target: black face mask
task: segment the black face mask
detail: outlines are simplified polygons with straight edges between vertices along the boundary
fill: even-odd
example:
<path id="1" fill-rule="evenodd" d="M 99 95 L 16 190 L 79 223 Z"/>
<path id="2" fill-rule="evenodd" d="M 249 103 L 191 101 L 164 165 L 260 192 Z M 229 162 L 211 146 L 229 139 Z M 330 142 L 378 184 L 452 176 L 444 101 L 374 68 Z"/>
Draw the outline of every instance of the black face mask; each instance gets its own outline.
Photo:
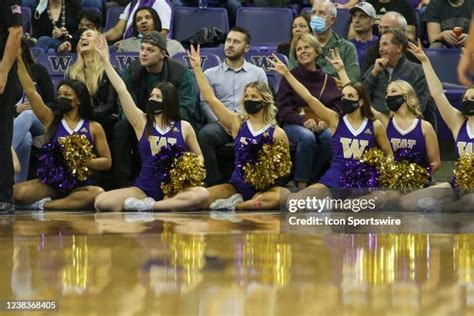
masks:
<path id="1" fill-rule="evenodd" d="M 254 114 L 260 111 L 263 107 L 263 105 L 262 101 L 246 100 L 244 102 L 244 107 L 247 113 L 252 114 Z"/>
<path id="2" fill-rule="evenodd" d="M 462 100 L 462 105 L 461 110 L 463 114 L 467 116 L 471 116 L 474 115 L 474 100 L 464 100 L 463 102 Z"/>
<path id="3" fill-rule="evenodd" d="M 159 114 L 163 112 L 164 108 L 163 102 L 162 101 L 148 100 L 147 104 L 146 105 L 146 110 L 147 112 L 151 112 L 154 114 Z"/>
<path id="4" fill-rule="evenodd" d="M 357 100 L 351 100 L 344 98 L 342 98 L 340 103 L 341 105 L 341 109 L 345 114 L 349 114 L 355 111 L 359 106 L 359 101 Z"/>
<path id="5" fill-rule="evenodd" d="M 63 115 L 73 110 L 72 104 L 72 100 L 64 97 L 59 97 L 56 101 L 53 107 L 53 112 L 58 115 Z"/>
<path id="6" fill-rule="evenodd" d="M 389 109 L 394 112 L 396 112 L 401 106 L 405 101 L 403 95 L 393 95 L 391 96 L 387 96 L 386 99 L 386 104 Z"/>

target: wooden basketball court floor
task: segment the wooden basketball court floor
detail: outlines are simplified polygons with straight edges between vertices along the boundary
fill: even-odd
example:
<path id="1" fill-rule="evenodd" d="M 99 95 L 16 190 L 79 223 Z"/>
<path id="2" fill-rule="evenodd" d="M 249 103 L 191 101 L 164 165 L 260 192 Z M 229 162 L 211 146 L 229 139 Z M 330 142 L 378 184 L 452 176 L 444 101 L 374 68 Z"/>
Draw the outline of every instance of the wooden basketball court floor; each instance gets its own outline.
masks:
<path id="1" fill-rule="evenodd" d="M 289 214 L 266 213 L 170 213 L 156 214 L 134 213 L 19 213 L 0 217 L 0 315 L 257 315 L 474 315 L 474 214 L 422 214 L 376 213 L 357 214 L 358 218 L 397 218 L 401 225 L 375 226 L 327 225 L 298 227 L 289 224 Z M 12 310 L 12 302 L 33 302 L 55 302 L 55 310 Z M 335 213 L 321 213 L 314 216 L 333 221 L 348 218 L 349 214 Z"/>

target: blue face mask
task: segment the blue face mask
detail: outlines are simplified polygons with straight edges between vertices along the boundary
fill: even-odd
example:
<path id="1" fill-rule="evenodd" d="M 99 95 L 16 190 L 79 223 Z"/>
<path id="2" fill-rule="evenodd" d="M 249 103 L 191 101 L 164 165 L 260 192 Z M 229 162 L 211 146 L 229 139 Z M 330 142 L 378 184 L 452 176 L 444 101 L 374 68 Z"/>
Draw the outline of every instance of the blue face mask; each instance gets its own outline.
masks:
<path id="1" fill-rule="evenodd" d="M 326 21 L 324 18 L 317 16 L 312 16 L 311 18 L 310 25 L 312 30 L 316 33 L 323 33 L 326 29 Z"/>

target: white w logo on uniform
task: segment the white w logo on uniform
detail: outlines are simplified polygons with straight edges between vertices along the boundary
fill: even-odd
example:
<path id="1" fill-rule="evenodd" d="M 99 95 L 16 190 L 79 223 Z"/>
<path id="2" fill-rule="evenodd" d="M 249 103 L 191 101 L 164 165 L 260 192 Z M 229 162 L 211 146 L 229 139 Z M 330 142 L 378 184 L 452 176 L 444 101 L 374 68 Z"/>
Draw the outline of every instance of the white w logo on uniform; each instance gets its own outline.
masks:
<path id="1" fill-rule="evenodd" d="M 342 145 L 344 159 L 360 159 L 365 149 L 368 145 L 368 141 L 366 140 L 362 140 L 340 137 L 340 141 Z"/>

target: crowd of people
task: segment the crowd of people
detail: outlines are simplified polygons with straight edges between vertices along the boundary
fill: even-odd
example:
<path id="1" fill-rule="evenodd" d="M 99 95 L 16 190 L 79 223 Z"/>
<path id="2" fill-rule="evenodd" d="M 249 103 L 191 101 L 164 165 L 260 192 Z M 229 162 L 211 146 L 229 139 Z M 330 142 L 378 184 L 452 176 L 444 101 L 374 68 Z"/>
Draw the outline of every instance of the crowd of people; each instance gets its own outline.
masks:
<path id="1" fill-rule="evenodd" d="M 470 17 L 468 0 L 458 0 L 409 3 L 405 0 L 370 0 L 366 2 L 350 1 L 344 4 L 321 0 L 312 1 L 312 15 L 297 15 L 293 20 L 291 42 L 279 45 L 275 50 L 288 57 L 288 64 L 275 56 L 269 62 L 282 79 L 278 87 L 269 85 L 265 71 L 245 60 L 244 55 L 251 49 L 252 35 L 244 28 L 235 25 L 228 33 L 222 48 L 225 56 L 221 64 L 203 71 L 199 47 L 190 46 L 188 53 L 191 68 L 169 57 L 185 50 L 180 42 L 169 38 L 172 9 L 166 1 L 133 1 L 127 4 L 117 24 L 102 34 L 102 14 L 94 11 L 80 11 L 80 1 L 40 0 L 34 4 L 33 35 L 40 50 L 77 53 L 78 59 L 66 70 L 64 80 L 55 88 L 45 68 L 35 62 L 30 50 L 31 38 L 23 37 L 20 0 L 6 0 L 0 6 L 0 163 L 0 170 L 0 213 L 10 213 L 16 208 L 43 210 L 95 209 L 101 211 L 137 210 L 146 211 L 214 209 L 278 209 L 288 198 L 323 197 L 349 197 L 337 190 L 348 186 L 341 180 L 348 162 L 357 161 L 371 148 L 378 148 L 389 158 L 401 149 L 409 149 L 422 158 L 421 165 L 433 174 L 440 168 L 440 153 L 437 136 L 436 109 L 453 133 L 457 157 L 473 153 L 474 131 L 474 89 L 466 88 L 460 110 L 449 103 L 420 41 L 416 42 L 416 25 L 411 16 L 414 6 L 426 6 L 425 16 L 430 47 L 463 47 L 467 42 Z M 84 165 L 97 175 L 66 190 L 61 190 L 38 178 L 30 168 L 35 141 L 47 146 L 71 135 L 82 135 L 92 145 L 94 154 Z M 292 152 L 293 173 L 261 190 L 248 183 L 240 171 L 242 145 L 261 142 L 263 137 L 281 143 L 284 149 Z M 174 145 L 181 146 L 198 157 L 207 174 L 203 185 L 189 186 L 172 195 L 166 195 L 155 175 L 153 160 L 165 148 Z M 421 210 L 439 208 L 442 201 L 450 200 L 449 209 L 469 209 L 473 204 L 473 195 L 459 190 L 456 181 L 448 183 L 427 183 L 425 188 L 408 194 L 376 192 L 381 204 L 394 203 L 407 210 Z M 138 52 L 140 57 L 119 74 L 109 60 L 109 49 Z M 333 29 L 339 9 L 350 9 L 351 19 L 347 34 L 337 34 Z M 230 178 L 223 170 L 221 152 L 233 142 L 235 165 Z M 465 54 L 460 72 L 465 73 L 470 64 L 469 55 Z M 233 6 L 233 1 L 223 1 L 223 5 Z"/>

